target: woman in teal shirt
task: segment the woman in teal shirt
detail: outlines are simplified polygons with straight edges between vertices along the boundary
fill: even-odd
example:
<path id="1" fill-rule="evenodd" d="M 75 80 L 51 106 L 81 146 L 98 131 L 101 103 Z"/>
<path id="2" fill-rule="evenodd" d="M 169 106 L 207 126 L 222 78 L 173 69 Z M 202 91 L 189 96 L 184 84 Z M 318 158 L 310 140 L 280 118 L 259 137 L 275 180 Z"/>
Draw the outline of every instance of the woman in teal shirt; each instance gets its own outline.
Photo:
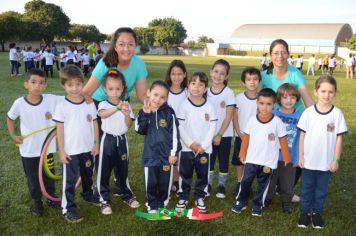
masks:
<path id="1" fill-rule="evenodd" d="M 92 102 L 93 99 L 95 103 L 108 99 L 104 91 L 103 86 L 104 76 L 110 68 L 116 68 L 124 75 L 127 88 L 125 96 L 125 99 L 128 99 L 133 88 L 135 87 L 138 98 L 142 103 L 146 96 L 147 86 L 146 76 L 147 78 L 147 70 L 145 64 L 142 59 L 135 54 L 136 41 L 137 41 L 135 32 L 130 28 L 123 27 L 116 30 L 113 37 L 109 50 L 97 64 L 82 92 L 87 102 Z"/>
<path id="2" fill-rule="evenodd" d="M 271 88 L 276 92 L 281 85 L 285 83 L 291 83 L 295 85 L 298 89 L 301 95 L 301 99 L 296 105 L 296 109 L 301 112 L 305 111 L 303 106 L 308 107 L 315 103 L 314 102 L 311 97 L 307 89 L 306 85 L 306 81 L 302 73 L 294 67 L 288 64 L 289 50 L 288 44 L 282 39 L 277 39 L 272 42 L 270 46 L 270 52 L 271 62 L 268 68 L 261 73 L 262 78 L 261 85 L 260 83 L 261 88 Z"/>

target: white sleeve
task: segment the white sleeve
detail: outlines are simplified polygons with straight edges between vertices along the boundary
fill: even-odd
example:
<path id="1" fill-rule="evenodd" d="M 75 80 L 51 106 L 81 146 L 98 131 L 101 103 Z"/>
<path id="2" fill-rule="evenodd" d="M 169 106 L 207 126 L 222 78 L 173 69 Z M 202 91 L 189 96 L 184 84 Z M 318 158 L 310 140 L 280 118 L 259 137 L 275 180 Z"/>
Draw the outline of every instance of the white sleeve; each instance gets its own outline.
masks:
<path id="1" fill-rule="evenodd" d="M 286 126 L 282 121 L 281 119 L 277 117 L 275 118 L 278 118 L 277 123 L 277 135 L 279 138 L 283 137 L 287 135 Z"/>
<path id="2" fill-rule="evenodd" d="M 97 119 L 97 115 L 98 113 L 94 103 L 92 103 L 88 105 L 92 106 L 91 107 L 91 109 L 93 120 Z"/>
<path id="3" fill-rule="evenodd" d="M 184 104 L 184 102 L 179 106 L 176 117 L 179 121 L 179 125 L 178 128 L 180 136 L 181 141 L 188 147 L 190 147 L 190 146 L 194 141 L 190 138 L 189 133 L 186 129 L 187 124 L 185 122 L 186 116 L 186 112 Z"/>
<path id="4" fill-rule="evenodd" d="M 15 100 L 15 101 L 10 109 L 7 114 L 8 118 L 12 119 L 10 120 L 15 120 L 19 117 L 20 113 L 20 106 L 19 102 L 20 104 L 20 99 L 19 99 Z"/>
<path id="5" fill-rule="evenodd" d="M 308 114 L 308 110 L 305 110 L 302 114 L 297 125 L 297 128 L 304 132 L 307 132 L 308 128 L 308 117 L 307 119 Z"/>
<path id="6" fill-rule="evenodd" d="M 209 129 L 206 134 L 205 138 L 202 142 L 201 144 L 204 150 L 205 150 L 212 145 L 213 139 L 214 138 L 217 121 L 218 119 L 212 106 L 211 107 L 209 114 L 210 112 L 210 125 Z"/>
<path id="7" fill-rule="evenodd" d="M 348 132 L 348 130 L 344 116 L 342 112 L 343 111 L 340 111 L 337 117 L 336 128 L 336 134 L 339 135 L 344 134 Z"/>
<path id="8" fill-rule="evenodd" d="M 65 113 L 63 105 L 63 102 L 56 104 L 56 106 L 55 111 L 53 115 L 53 121 L 57 122 L 64 123 L 65 119 Z"/>
<path id="9" fill-rule="evenodd" d="M 229 91 L 227 98 L 227 106 L 236 106 L 236 103 L 234 95 L 232 90 L 230 88 Z"/>

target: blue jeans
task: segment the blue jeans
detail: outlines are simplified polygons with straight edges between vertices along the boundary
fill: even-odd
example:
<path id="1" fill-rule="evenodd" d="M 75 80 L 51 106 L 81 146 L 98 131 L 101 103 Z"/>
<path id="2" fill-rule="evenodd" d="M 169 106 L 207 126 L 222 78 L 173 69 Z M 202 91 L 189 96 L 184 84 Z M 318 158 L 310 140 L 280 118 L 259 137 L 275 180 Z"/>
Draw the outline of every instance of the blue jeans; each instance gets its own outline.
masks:
<path id="1" fill-rule="evenodd" d="M 308 170 L 310 169 L 302 169 L 301 182 L 300 208 L 302 213 L 310 213 L 312 212 L 320 214 L 323 212 L 324 205 L 327 195 L 328 186 L 331 175 L 331 171 Z"/>
<path id="2" fill-rule="evenodd" d="M 11 75 L 15 75 L 19 74 L 19 72 L 18 61 L 14 60 L 12 60 L 10 61 L 11 65 Z"/>

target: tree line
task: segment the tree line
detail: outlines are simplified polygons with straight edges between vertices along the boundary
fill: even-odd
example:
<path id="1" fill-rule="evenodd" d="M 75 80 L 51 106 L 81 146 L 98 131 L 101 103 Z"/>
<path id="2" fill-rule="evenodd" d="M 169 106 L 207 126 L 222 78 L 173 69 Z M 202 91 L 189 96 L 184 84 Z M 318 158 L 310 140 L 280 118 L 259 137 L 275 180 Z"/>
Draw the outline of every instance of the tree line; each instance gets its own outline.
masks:
<path id="1" fill-rule="evenodd" d="M 108 35 L 101 33 L 95 25 L 83 24 L 71 24 L 70 19 L 63 11 L 61 7 L 51 3 L 46 3 L 41 0 L 33 0 L 24 5 L 25 10 L 24 15 L 14 11 L 4 12 L 0 14 L 0 42 L 3 52 L 5 49 L 5 42 L 14 41 L 42 41 L 48 45 L 54 40 L 79 40 L 83 43 L 95 42 L 99 43 L 112 38 L 112 35 Z M 186 30 L 181 21 L 169 17 L 161 19 L 153 19 L 148 25 L 148 27 L 138 27 L 134 28 L 137 35 L 139 45 L 141 45 L 141 53 L 145 53 L 149 51 L 149 46 L 154 46 L 165 47 L 167 54 L 169 48 L 181 45 L 187 37 Z M 202 35 L 197 42 L 192 40 L 188 41 L 187 46 L 191 48 L 202 48 L 206 47 L 206 43 L 214 42 L 212 38 Z"/>

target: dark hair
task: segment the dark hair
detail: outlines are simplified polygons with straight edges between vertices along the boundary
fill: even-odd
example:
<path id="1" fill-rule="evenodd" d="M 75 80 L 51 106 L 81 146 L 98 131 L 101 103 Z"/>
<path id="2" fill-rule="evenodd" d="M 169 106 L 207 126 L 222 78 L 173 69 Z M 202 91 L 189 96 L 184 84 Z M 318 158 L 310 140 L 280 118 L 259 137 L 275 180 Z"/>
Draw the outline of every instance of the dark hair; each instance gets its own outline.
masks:
<path id="1" fill-rule="evenodd" d="M 25 75 L 25 81 L 28 81 L 31 77 L 32 75 L 36 75 L 40 77 L 42 77 L 46 79 L 45 72 L 43 70 L 36 68 L 32 68 L 28 70 Z"/>
<path id="2" fill-rule="evenodd" d="M 337 90 L 337 82 L 335 78 L 329 75 L 323 75 L 319 77 L 315 82 L 315 90 L 318 90 L 320 87 L 322 83 L 328 83 L 334 86 L 336 92 Z"/>
<path id="3" fill-rule="evenodd" d="M 247 74 L 252 75 L 257 75 L 259 79 L 260 82 L 262 80 L 260 70 L 254 67 L 246 67 L 242 72 L 241 76 L 241 80 L 244 84 L 245 82 L 246 76 Z"/>
<path id="4" fill-rule="evenodd" d="M 149 90 L 152 91 L 152 89 L 153 89 L 158 86 L 166 89 L 168 94 L 168 91 L 169 93 L 170 88 L 166 82 L 162 80 L 157 80 L 153 81 L 153 82 L 150 87 Z"/>
<path id="5" fill-rule="evenodd" d="M 272 54 L 272 51 L 275 46 L 279 45 L 283 45 L 288 53 L 289 55 L 289 48 L 288 44 L 285 40 L 281 39 L 277 39 L 275 40 L 271 43 L 269 51 L 270 55 Z M 272 60 L 267 68 L 267 74 L 271 74 L 274 66 L 273 65 Z"/>
<path id="6" fill-rule="evenodd" d="M 78 66 L 71 64 L 67 64 L 67 65 L 63 67 L 60 71 L 59 75 L 60 81 L 62 85 L 65 85 L 66 82 L 70 80 L 79 79 L 83 84 L 84 82 L 84 76 L 82 72 Z"/>
<path id="7" fill-rule="evenodd" d="M 299 101 L 301 96 L 297 88 L 294 84 L 288 83 L 284 83 L 278 88 L 277 93 L 277 102 L 279 103 L 281 102 L 281 98 L 286 94 L 290 95 L 288 96 L 292 96 L 296 97 L 297 101 Z"/>
<path id="8" fill-rule="evenodd" d="M 116 80 L 121 81 L 122 84 L 124 89 L 123 90 L 122 95 L 121 93 L 120 99 L 121 99 L 125 96 L 127 89 L 125 78 L 124 76 L 119 70 L 115 69 L 109 69 L 105 76 L 104 82 L 103 83 L 105 88 L 107 81 L 108 78 L 112 78 Z"/>
<path id="9" fill-rule="evenodd" d="M 229 75 L 230 65 L 226 60 L 222 59 L 217 59 L 219 60 L 215 61 L 212 67 L 212 71 L 216 65 L 221 65 L 226 67 L 227 75 Z M 224 85 L 227 85 L 228 84 L 228 80 L 226 80 L 228 79 L 224 80 Z"/>
<path id="10" fill-rule="evenodd" d="M 181 84 L 181 88 L 186 88 L 188 82 L 187 75 L 188 77 L 186 67 L 183 61 L 181 60 L 173 60 L 170 64 L 167 70 L 165 81 L 169 86 L 169 87 L 172 86 L 172 82 L 170 76 L 171 72 L 174 67 L 177 67 L 181 69 L 185 74 L 185 76 Z"/>
<path id="11" fill-rule="evenodd" d="M 191 82 L 197 81 L 195 80 L 199 79 L 199 81 L 204 83 L 206 88 L 207 86 L 208 88 L 208 82 L 209 80 L 207 75 L 203 72 L 195 72 L 190 78 L 188 82 L 188 86 Z M 207 97 L 207 93 L 208 92 L 204 93 L 203 97 L 206 99 Z"/>
<path id="12" fill-rule="evenodd" d="M 276 94 L 272 89 L 268 88 L 265 88 L 261 89 L 258 93 L 257 99 L 258 101 L 260 97 L 268 97 L 272 98 L 274 103 L 276 102 Z"/>
<path id="13" fill-rule="evenodd" d="M 118 39 L 122 32 L 123 33 L 130 33 L 133 37 L 135 41 L 136 44 L 137 42 L 137 37 L 135 32 L 131 28 L 127 27 L 122 27 L 118 29 L 117 29 L 113 35 L 111 43 L 109 48 L 105 55 L 103 56 L 103 60 L 107 67 L 111 67 L 116 66 L 119 64 L 119 60 L 117 52 L 115 51 L 115 47 L 117 39 Z"/>
<path id="14" fill-rule="evenodd" d="M 16 45 L 16 43 L 10 43 L 9 46 L 10 49 L 14 48 Z"/>

